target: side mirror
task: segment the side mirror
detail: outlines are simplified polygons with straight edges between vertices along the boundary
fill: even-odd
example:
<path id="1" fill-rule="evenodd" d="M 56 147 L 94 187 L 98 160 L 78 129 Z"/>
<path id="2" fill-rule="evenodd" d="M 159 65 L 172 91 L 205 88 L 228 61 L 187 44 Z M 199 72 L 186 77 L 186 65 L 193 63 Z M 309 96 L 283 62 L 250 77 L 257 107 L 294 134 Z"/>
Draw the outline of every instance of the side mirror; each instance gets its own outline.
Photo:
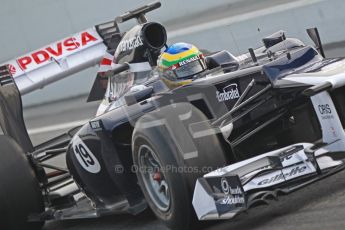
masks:
<path id="1" fill-rule="evenodd" d="M 235 71 L 239 69 L 239 63 L 237 62 L 227 62 L 229 63 L 225 63 L 221 64 L 221 68 L 223 69 L 224 73 L 234 72 Z"/>
<path id="2" fill-rule="evenodd" d="M 320 54 L 324 57 L 325 57 L 325 55 L 321 40 L 319 33 L 317 28 L 311 28 L 307 29 L 307 32 L 309 36 L 314 43 L 316 47 L 316 48 Z"/>
<path id="3" fill-rule="evenodd" d="M 281 30 L 279 31 L 274 33 L 269 36 L 266 37 L 261 40 L 266 48 L 267 49 L 285 40 L 286 40 L 285 31 Z"/>
<path id="4" fill-rule="evenodd" d="M 153 87 L 149 87 L 142 85 L 136 85 L 138 86 L 133 86 L 128 93 L 124 96 L 127 105 L 129 106 L 137 103 L 151 97 L 153 93 Z"/>

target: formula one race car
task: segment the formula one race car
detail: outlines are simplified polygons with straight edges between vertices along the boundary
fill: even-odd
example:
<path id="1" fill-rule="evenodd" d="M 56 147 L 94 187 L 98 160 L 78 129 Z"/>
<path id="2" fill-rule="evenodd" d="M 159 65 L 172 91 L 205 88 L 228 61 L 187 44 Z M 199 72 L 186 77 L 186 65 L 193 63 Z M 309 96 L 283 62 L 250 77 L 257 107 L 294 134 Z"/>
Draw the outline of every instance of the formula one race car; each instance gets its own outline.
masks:
<path id="1" fill-rule="evenodd" d="M 159 1 L 128 12 L 113 21 L 99 25 L 12 61 L 1 67 L 0 90 L 0 124 L 4 134 L 0 136 L 0 215 L 2 229 L 39 229 L 46 220 L 58 220 L 78 218 L 91 218 L 118 213 L 138 214 L 149 206 L 158 218 L 172 229 L 188 229 L 200 220 L 229 219 L 280 194 L 286 194 L 344 169 L 345 147 L 345 62 L 344 58 L 325 58 L 317 29 L 306 30 L 317 47 L 305 45 L 297 39 L 286 37 L 285 32 L 280 31 L 263 39 L 263 46 L 237 57 L 226 51 L 215 52 L 205 57 L 207 70 L 195 77 L 192 83 L 171 90 L 162 82 L 155 69 L 157 59 L 167 40 L 165 28 L 157 22 L 147 22 L 144 14 L 160 6 Z M 23 121 L 21 95 L 32 91 L 96 63 L 105 55 L 89 97 L 89 101 L 102 100 L 97 116 L 89 122 L 47 142 L 33 147 Z M 48 160 L 66 153 L 67 169 L 50 164 Z M 118 24 L 134 18 L 139 23 L 126 33 L 121 33 Z M 106 79 L 107 87 L 102 86 Z"/>

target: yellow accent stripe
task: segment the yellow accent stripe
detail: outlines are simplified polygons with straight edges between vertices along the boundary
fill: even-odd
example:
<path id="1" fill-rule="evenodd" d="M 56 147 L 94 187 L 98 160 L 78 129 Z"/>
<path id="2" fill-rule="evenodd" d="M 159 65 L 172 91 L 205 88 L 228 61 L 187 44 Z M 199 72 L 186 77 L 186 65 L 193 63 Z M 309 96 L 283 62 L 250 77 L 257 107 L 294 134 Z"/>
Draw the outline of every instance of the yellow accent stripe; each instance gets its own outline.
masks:
<path id="1" fill-rule="evenodd" d="M 181 59 L 190 55 L 194 54 L 198 52 L 198 49 L 194 46 L 193 45 L 191 49 L 178 54 L 172 54 L 164 53 L 163 56 L 164 59 L 170 62 L 173 61 L 180 59 Z"/>

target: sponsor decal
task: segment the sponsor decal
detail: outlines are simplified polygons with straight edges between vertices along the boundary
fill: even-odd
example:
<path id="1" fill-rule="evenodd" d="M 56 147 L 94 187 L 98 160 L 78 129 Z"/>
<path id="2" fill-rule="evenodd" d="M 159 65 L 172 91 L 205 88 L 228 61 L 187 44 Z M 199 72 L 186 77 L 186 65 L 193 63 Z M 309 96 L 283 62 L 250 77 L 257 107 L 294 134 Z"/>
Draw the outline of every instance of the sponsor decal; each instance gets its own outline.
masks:
<path id="1" fill-rule="evenodd" d="M 300 174 L 304 175 L 302 174 L 307 170 L 307 166 L 305 165 L 298 165 L 298 166 L 293 168 L 288 172 L 285 173 L 281 172 L 281 173 L 274 176 L 270 178 L 267 178 L 259 182 L 258 185 L 267 185 L 280 181 L 285 181 L 286 179 L 298 176 Z"/>
<path id="2" fill-rule="evenodd" d="M 335 117 L 332 114 L 331 108 L 330 108 L 329 104 L 322 104 L 318 105 L 318 110 L 321 115 L 322 115 L 321 118 L 325 120 L 326 119 L 332 119 Z"/>
<path id="3" fill-rule="evenodd" d="M 15 66 L 11 64 L 7 65 L 9 66 L 9 70 L 12 75 L 15 75 L 17 71 L 16 70 Z"/>
<path id="4" fill-rule="evenodd" d="M 245 202 L 245 200 L 243 196 L 243 193 L 240 187 L 238 186 L 234 187 L 236 188 L 231 187 L 227 179 L 223 177 L 222 179 L 221 177 L 221 186 L 222 190 L 225 195 L 225 197 L 220 200 L 218 204 L 225 205 L 244 204 Z"/>
<path id="5" fill-rule="evenodd" d="M 127 51 L 132 50 L 143 45 L 143 43 L 139 35 L 138 35 L 134 37 L 126 40 L 122 40 L 118 45 L 119 49 L 120 52 L 124 52 Z"/>
<path id="6" fill-rule="evenodd" d="M 194 56 L 194 57 L 184 60 L 180 62 L 179 61 L 179 66 L 182 66 L 187 64 L 191 62 L 193 62 L 200 59 L 200 57 L 198 56 Z"/>
<path id="7" fill-rule="evenodd" d="M 236 175 L 229 175 L 231 176 L 217 177 L 213 177 L 205 178 L 207 182 L 212 189 L 218 214 L 221 215 L 228 213 L 237 213 L 246 209 L 246 200 L 244 191 L 242 185 L 238 176 Z"/>
<path id="8" fill-rule="evenodd" d="M 91 31 L 84 31 L 72 37 L 67 38 L 56 43 L 52 44 L 47 47 L 37 50 L 25 56 L 21 57 L 16 60 L 19 66 L 23 70 L 28 70 L 36 65 L 40 65 L 45 63 L 51 60 L 51 59 L 60 58 L 67 55 L 92 43 L 98 40 L 97 36 L 93 35 Z"/>
<path id="9" fill-rule="evenodd" d="M 21 75 L 23 72 L 16 61 L 17 60 L 10 60 L 9 62 L 1 64 L 2 65 L 7 65 L 9 70 L 9 71 L 14 78 L 18 75 Z"/>
<path id="10" fill-rule="evenodd" d="M 232 195 L 241 195 L 242 193 L 240 187 L 238 186 L 234 189 L 230 187 L 230 186 L 227 179 L 223 177 L 221 180 L 221 187 L 224 194 L 229 195 L 229 194 Z"/>
<path id="11" fill-rule="evenodd" d="M 228 196 L 219 202 L 221 203 L 219 204 L 228 205 L 241 204 L 245 204 L 245 200 L 244 197 L 235 196 L 235 197 Z"/>
<path id="12" fill-rule="evenodd" d="M 72 145 L 74 153 L 80 165 L 87 171 L 94 174 L 100 172 L 101 168 L 99 161 L 97 159 L 87 146 L 81 139 L 80 137 L 76 135 L 73 139 L 72 141 Z"/>
<path id="13" fill-rule="evenodd" d="M 289 165 L 303 161 L 303 159 L 306 159 L 306 157 L 304 153 L 304 149 L 303 145 L 298 145 L 296 146 L 291 147 L 293 148 L 288 149 L 281 153 L 279 153 L 280 160 L 283 165 L 284 166 Z"/>
<path id="14" fill-rule="evenodd" d="M 222 102 L 239 98 L 240 96 L 239 90 L 238 89 L 238 85 L 235 83 L 233 83 L 223 88 L 223 92 L 216 91 L 216 96 L 219 102 Z"/>
<path id="15" fill-rule="evenodd" d="M 221 183 L 222 188 L 225 195 L 226 195 L 225 198 L 221 199 L 219 203 L 225 205 L 244 204 L 245 202 L 242 192 L 239 186 L 238 186 L 235 188 L 230 187 L 226 179 L 224 178 L 222 178 Z"/>
<path id="16" fill-rule="evenodd" d="M 293 155 L 294 154 L 291 154 L 287 155 L 282 155 L 280 159 L 282 163 L 288 161 L 292 159 Z"/>
<path id="17" fill-rule="evenodd" d="M 95 121 L 90 121 L 90 125 L 91 127 L 94 131 L 98 131 L 103 129 L 102 126 L 103 128 L 101 121 L 99 120 Z"/>

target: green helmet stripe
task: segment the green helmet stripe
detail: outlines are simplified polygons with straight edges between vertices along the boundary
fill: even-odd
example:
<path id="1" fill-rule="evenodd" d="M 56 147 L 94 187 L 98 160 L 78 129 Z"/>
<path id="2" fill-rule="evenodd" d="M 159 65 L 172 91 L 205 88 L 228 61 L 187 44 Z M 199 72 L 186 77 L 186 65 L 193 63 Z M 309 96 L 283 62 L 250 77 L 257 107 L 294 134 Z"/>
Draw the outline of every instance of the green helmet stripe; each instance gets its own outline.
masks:
<path id="1" fill-rule="evenodd" d="M 161 64 L 167 68 L 173 65 L 183 61 L 191 58 L 196 56 L 200 54 L 200 52 L 197 54 L 193 54 L 183 58 L 173 61 L 169 61 L 165 60 L 166 59 L 161 60 Z"/>

